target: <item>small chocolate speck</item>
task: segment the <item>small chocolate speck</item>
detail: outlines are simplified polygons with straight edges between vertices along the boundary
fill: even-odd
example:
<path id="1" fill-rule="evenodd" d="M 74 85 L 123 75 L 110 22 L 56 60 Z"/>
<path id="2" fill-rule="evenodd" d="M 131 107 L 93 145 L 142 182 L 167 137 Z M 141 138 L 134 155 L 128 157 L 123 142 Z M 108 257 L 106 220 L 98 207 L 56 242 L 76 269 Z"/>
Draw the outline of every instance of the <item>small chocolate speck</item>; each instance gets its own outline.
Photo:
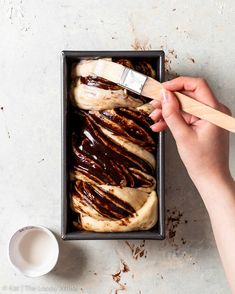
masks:
<path id="1" fill-rule="evenodd" d="M 146 251 L 142 250 L 139 255 L 141 257 L 143 257 L 145 252 Z"/>
<path id="2" fill-rule="evenodd" d="M 186 240 L 183 238 L 181 238 L 182 243 L 183 245 L 186 244 Z"/>
<path id="3" fill-rule="evenodd" d="M 175 8 L 173 9 L 172 10 L 172 11 L 176 11 L 176 8 Z"/>
<path id="4" fill-rule="evenodd" d="M 3 105 L 1 108 L 2 112 L 4 109 Z"/>
<path id="5" fill-rule="evenodd" d="M 185 220 L 185 224 L 189 223 L 188 222 L 188 220 Z"/>
<path id="6" fill-rule="evenodd" d="M 139 247 L 136 247 L 134 254 L 137 255 L 138 255 L 141 250 Z"/>
<path id="7" fill-rule="evenodd" d="M 144 257 L 142 256 L 147 255 L 147 252 L 144 247 L 145 245 L 145 240 L 143 240 L 142 244 L 138 245 L 140 246 L 136 246 L 133 244 L 131 244 L 127 241 L 125 241 L 125 242 L 131 250 L 132 254 L 132 257 L 137 260 L 139 258 Z"/>
<path id="8" fill-rule="evenodd" d="M 170 229 L 169 230 L 169 239 L 174 238 L 176 234 L 176 232 Z"/>
<path id="9" fill-rule="evenodd" d="M 193 58 L 187 58 L 193 63 L 195 63 L 195 59 Z"/>
<path id="10" fill-rule="evenodd" d="M 119 283 L 121 278 L 120 273 L 121 275 L 121 270 L 117 272 L 118 273 L 112 274 L 112 276 L 113 280 L 118 283 Z"/>
<path id="11" fill-rule="evenodd" d="M 181 222 L 181 219 L 183 215 L 184 214 L 180 212 L 175 209 L 171 209 L 173 210 L 168 210 L 170 211 L 166 214 L 168 215 L 167 219 L 167 223 L 168 239 L 171 240 L 172 246 L 177 247 L 175 243 L 176 230 L 178 226 Z"/>
<path id="12" fill-rule="evenodd" d="M 122 272 L 129 272 L 130 270 L 130 269 L 126 262 L 122 260 L 121 259 L 122 266 L 123 264 Z"/>

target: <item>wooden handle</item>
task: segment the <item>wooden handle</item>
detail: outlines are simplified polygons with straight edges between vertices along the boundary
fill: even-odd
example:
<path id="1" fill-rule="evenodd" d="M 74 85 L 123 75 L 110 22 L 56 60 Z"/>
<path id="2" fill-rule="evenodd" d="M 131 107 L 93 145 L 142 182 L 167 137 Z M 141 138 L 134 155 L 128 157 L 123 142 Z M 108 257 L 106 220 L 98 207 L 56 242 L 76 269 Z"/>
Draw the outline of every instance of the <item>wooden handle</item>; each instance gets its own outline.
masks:
<path id="1" fill-rule="evenodd" d="M 235 133 L 235 118 L 216 110 L 181 93 L 175 91 L 175 94 L 178 98 L 180 102 L 182 110 L 197 117 L 208 121 L 214 124 L 227 130 Z M 125 67 L 119 64 L 105 60 L 100 59 L 97 61 L 93 61 L 88 69 L 93 73 L 106 79 L 110 80 L 115 83 L 120 83 Z M 147 97 L 154 99 L 160 100 L 160 92 L 163 88 L 161 84 L 153 78 L 147 77 L 147 79 L 142 90 L 141 94 Z M 129 80 L 130 86 L 130 91 L 132 85 Z M 122 82 L 122 86 L 126 87 Z"/>
<path id="2" fill-rule="evenodd" d="M 235 133 L 235 118 L 210 107 L 183 94 L 178 92 L 174 92 L 179 100 L 182 110 L 197 117 L 208 121 L 214 124 L 231 132 Z M 146 82 L 142 91 L 142 95 L 146 96 L 152 99 L 160 100 L 160 93 L 163 88 L 162 84 L 151 78 L 149 76 Z"/>

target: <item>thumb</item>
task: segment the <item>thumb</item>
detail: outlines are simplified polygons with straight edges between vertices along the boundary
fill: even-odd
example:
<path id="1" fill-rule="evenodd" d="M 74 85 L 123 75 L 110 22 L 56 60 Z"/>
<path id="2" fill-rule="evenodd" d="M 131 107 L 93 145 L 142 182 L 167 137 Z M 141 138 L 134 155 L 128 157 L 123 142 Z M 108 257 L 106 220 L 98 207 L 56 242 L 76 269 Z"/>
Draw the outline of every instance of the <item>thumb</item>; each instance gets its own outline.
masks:
<path id="1" fill-rule="evenodd" d="M 161 93 L 162 111 L 162 115 L 165 121 L 172 133 L 176 141 L 181 138 L 185 138 L 191 133 L 191 129 L 187 124 L 182 116 L 180 109 L 178 100 L 176 96 L 171 92 L 164 89 L 163 89 Z"/>

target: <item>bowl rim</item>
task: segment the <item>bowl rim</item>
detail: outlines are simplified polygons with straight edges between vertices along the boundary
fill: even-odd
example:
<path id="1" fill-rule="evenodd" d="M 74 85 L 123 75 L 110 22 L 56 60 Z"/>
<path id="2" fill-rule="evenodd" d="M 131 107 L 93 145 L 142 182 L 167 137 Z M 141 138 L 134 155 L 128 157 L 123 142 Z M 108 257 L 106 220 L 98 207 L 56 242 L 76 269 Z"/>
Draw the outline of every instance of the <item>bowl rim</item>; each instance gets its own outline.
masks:
<path id="1" fill-rule="evenodd" d="M 7 253 L 8 258 L 9 262 L 11 265 L 17 272 L 22 274 L 27 277 L 40 277 L 47 274 L 48 273 L 55 267 L 58 261 L 59 255 L 59 244 L 57 239 L 53 232 L 44 226 L 40 225 L 28 225 L 19 228 L 12 234 L 8 242 Z M 11 250 L 13 250 L 14 249 L 10 247 L 13 246 L 12 242 L 14 242 L 14 238 L 17 238 L 17 234 L 18 235 L 24 231 L 29 230 L 34 230 L 32 229 L 37 229 L 41 231 L 46 233 L 54 242 L 53 247 L 54 245 L 53 253 L 54 251 L 54 257 L 53 262 L 52 262 L 50 267 L 48 266 L 47 270 L 43 271 L 39 274 L 35 274 L 34 270 L 33 272 L 32 270 L 32 274 L 28 274 L 23 271 L 20 267 L 16 265 L 12 259 L 11 254 Z"/>

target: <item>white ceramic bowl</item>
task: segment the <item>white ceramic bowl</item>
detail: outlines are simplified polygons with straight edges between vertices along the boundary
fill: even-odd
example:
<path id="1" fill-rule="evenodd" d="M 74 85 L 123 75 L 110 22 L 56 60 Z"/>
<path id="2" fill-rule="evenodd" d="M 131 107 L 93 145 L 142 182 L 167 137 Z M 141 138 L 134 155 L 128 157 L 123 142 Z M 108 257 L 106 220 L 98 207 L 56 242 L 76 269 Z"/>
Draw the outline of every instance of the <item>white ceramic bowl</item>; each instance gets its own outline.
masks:
<path id="1" fill-rule="evenodd" d="M 46 274 L 52 270 L 56 264 L 58 259 L 59 252 L 59 248 L 58 243 L 54 235 L 51 231 L 44 227 L 40 226 L 28 226 L 20 229 L 14 233 L 9 242 L 8 253 L 9 259 L 14 268 L 26 276 L 31 277 L 38 277 Z"/>

